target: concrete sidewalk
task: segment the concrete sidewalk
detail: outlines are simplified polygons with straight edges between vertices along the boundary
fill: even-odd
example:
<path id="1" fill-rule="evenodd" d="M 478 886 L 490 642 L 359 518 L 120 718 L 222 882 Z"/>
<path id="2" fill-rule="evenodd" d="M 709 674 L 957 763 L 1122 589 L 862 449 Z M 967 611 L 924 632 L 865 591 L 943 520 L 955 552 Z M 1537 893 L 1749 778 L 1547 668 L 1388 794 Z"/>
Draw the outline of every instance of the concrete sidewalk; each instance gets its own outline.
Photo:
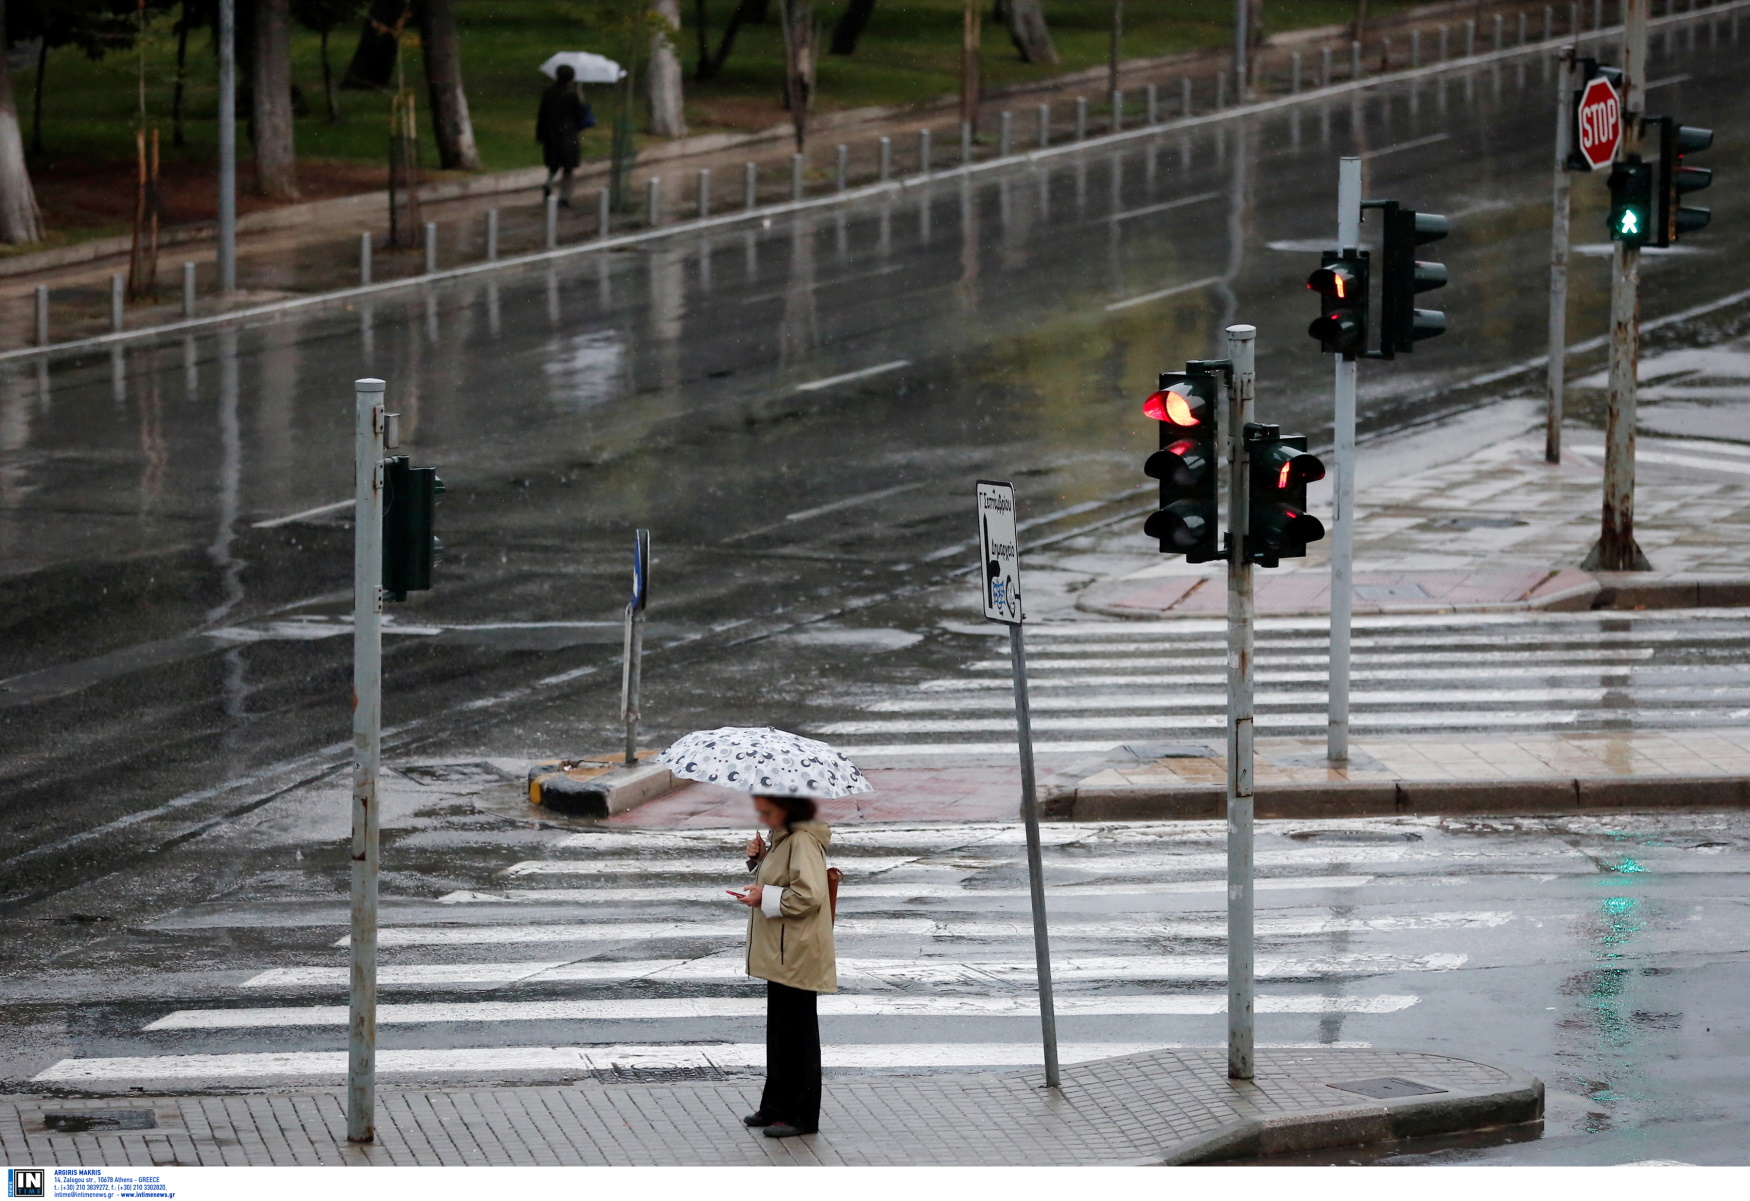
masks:
<path id="1" fill-rule="evenodd" d="M 1223 1048 L 1163 1050 L 1066 1065 L 1057 1093 L 1041 1088 L 1041 1070 L 905 1077 L 829 1077 L 819 1135 L 770 1140 L 739 1121 L 758 1101 L 757 1078 L 666 1084 L 577 1082 L 575 1086 L 379 1091 L 376 1144 L 356 1147 L 345 1143 L 344 1093 L 336 1091 L 196 1097 L 129 1097 L 104 1101 L 33 1098 L 0 1103 L 0 1153 L 9 1163 L 55 1165 L 458 1165 L 607 1165 L 836 1166 L 1184 1164 L 1518 1125 L 1542 1119 L 1544 1085 L 1521 1071 L 1475 1060 L 1423 1052 L 1319 1047 L 1258 1050 L 1255 1081 L 1228 1081 Z M 86 1133 L 54 1132 L 90 1124 Z"/>

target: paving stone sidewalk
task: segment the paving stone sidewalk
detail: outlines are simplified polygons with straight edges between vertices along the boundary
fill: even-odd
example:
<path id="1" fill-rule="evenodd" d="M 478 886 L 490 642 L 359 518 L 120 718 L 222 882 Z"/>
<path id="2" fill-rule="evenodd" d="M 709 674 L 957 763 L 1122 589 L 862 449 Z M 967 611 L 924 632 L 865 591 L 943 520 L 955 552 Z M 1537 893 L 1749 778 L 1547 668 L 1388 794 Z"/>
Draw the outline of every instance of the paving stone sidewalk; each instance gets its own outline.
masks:
<path id="1" fill-rule="evenodd" d="M 338 1091 L 189 1097 L 129 1097 L 99 1101 L 38 1098 L 0 1103 L 0 1151 L 9 1163 L 59 1166 L 186 1165 L 724 1165 L 1029 1165 L 1183 1163 L 1521 1124 L 1542 1118 L 1543 1084 L 1521 1071 L 1478 1061 L 1422 1052 L 1322 1047 L 1259 1050 L 1254 1082 L 1229 1082 L 1222 1048 L 1166 1050 L 1066 1065 L 1060 1092 L 1045 1090 L 1040 1070 L 932 1076 L 828 1078 L 820 1134 L 784 1140 L 768 1140 L 739 1121 L 757 1103 L 758 1080 L 660 1084 L 579 1083 L 573 1086 L 380 1091 L 377 1143 L 356 1148 L 345 1143 L 344 1094 Z M 45 1117 L 122 1109 L 154 1128 L 52 1133 Z M 1393 1080 L 1386 1099 L 1333 1086 Z"/>

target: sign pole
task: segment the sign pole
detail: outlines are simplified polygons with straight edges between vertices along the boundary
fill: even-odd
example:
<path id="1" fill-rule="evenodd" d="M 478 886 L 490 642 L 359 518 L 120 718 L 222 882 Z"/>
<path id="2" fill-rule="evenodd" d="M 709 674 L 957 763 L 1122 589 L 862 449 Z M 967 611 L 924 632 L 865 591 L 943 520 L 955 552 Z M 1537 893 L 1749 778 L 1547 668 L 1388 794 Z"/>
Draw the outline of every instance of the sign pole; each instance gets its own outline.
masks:
<path id="1" fill-rule="evenodd" d="M 1344 763 L 1349 759 L 1350 657 L 1353 590 L 1353 514 L 1358 362 L 1344 354 L 1334 355 L 1334 404 L 1333 433 L 1335 472 L 1333 490 L 1327 715 L 1328 719 L 1327 759 Z M 1338 206 L 1338 248 L 1343 251 L 1359 249 L 1362 191 L 1361 160 L 1356 156 L 1340 159 Z"/>
<path id="2" fill-rule="evenodd" d="M 1229 528 L 1228 581 L 1227 908 L 1228 958 L 1227 986 L 1228 1074 L 1230 1079 L 1251 1080 L 1254 1074 L 1254 871 L 1253 714 L 1254 600 L 1253 567 L 1247 556 L 1249 524 L 1247 426 L 1255 419 L 1255 326 L 1228 326 L 1228 355 L 1232 365 L 1228 395 Z"/>
<path id="3" fill-rule="evenodd" d="M 1646 570 L 1650 568 L 1634 537 L 1635 443 L 1639 325 L 1638 293 L 1640 248 L 1629 241 L 1613 242 L 1609 368 L 1606 425 L 1606 452 L 1600 540 L 1583 564 L 1583 569 L 1614 571 Z M 1622 55 L 1623 95 L 1622 134 L 1617 155 L 1618 160 L 1640 151 L 1648 52 L 1648 0 L 1626 0 Z"/>
<path id="4" fill-rule="evenodd" d="M 374 1096 L 376 1045 L 379 830 L 378 779 L 381 749 L 380 629 L 382 606 L 384 457 L 386 424 L 383 379 L 365 378 L 355 382 L 355 552 L 353 770 L 351 865 L 351 901 L 347 1137 L 350 1142 L 374 1142 Z"/>
<path id="5" fill-rule="evenodd" d="M 1561 432 L 1564 405 L 1567 299 L 1569 267 L 1571 188 L 1568 160 L 1571 153 L 1572 103 L 1572 77 L 1576 66 L 1574 46 L 1567 46 L 1560 51 L 1556 81 L 1556 124 L 1550 267 L 1545 459 L 1549 464 L 1561 463 Z"/>
<path id="6" fill-rule="evenodd" d="M 629 767 L 636 765 L 636 747 L 639 718 L 643 632 L 648 595 L 649 530 L 635 530 L 632 598 L 626 605 L 622 684 L 622 711 L 626 729 L 625 765 Z"/>
<path id="7" fill-rule="evenodd" d="M 1021 599 L 1013 487 L 1011 483 L 980 480 L 976 484 L 980 531 L 982 603 L 986 618 L 1009 625 L 1024 823 L 1035 948 L 1046 1088 L 1060 1088 L 1060 1079 L 1037 796 L 1023 636 L 1024 613 Z"/>

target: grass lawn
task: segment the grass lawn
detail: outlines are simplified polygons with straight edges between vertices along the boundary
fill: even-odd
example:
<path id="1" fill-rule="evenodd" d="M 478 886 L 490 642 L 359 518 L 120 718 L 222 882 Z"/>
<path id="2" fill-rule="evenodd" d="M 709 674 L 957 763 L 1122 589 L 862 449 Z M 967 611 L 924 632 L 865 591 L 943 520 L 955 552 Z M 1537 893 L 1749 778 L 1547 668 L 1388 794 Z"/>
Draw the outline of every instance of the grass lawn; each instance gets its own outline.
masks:
<path id="1" fill-rule="evenodd" d="M 169 145 L 176 49 L 169 16 L 149 29 L 141 49 L 119 52 L 93 63 L 72 47 L 51 51 L 46 70 L 41 153 L 31 155 L 49 225 L 60 239 L 124 231 L 131 202 L 133 134 L 143 64 L 148 124 L 162 129 L 166 179 L 204 175 L 215 155 L 216 63 L 210 35 L 200 31 L 190 40 L 186 111 L 187 146 Z M 488 170 L 538 165 L 532 130 L 537 97 L 546 80 L 535 67 L 556 49 L 614 50 L 592 38 L 578 19 L 579 0 L 457 0 L 466 78 L 476 138 Z M 817 101 L 823 109 L 919 103 L 957 92 L 961 0 L 879 0 L 855 56 L 821 55 Z M 297 143 L 306 195 L 342 194 L 373 185 L 386 154 L 387 96 L 365 92 L 340 92 L 342 121 L 330 124 L 323 101 L 318 37 L 300 28 L 294 36 L 294 78 L 308 110 L 297 120 Z M 700 85 L 690 79 L 695 60 L 694 4 L 684 0 L 679 48 L 688 73 L 687 114 L 694 131 L 762 128 L 785 120 L 780 103 L 783 57 L 776 8 L 766 25 L 744 27 L 718 79 Z M 1105 63 L 1110 7 L 1106 0 L 1047 0 L 1045 10 L 1063 65 L 1053 69 L 1020 63 L 1003 28 L 987 20 L 984 32 L 986 86 L 995 87 Z M 1227 43 L 1231 0 L 1127 0 L 1124 55 L 1144 57 Z M 1351 20 L 1354 0 L 1270 0 L 1266 7 L 1267 28 L 1278 30 Z M 14 84 L 28 144 L 34 117 L 35 67 L 15 72 Z M 328 53 L 337 78 L 351 56 L 357 31 L 344 30 L 333 36 Z M 713 48 L 737 0 L 706 0 L 707 22 Z M 585 156 L 606 156 L 607 97 L 597 96 L 600 127 L 585 138 Z M 842 1 L 818 4 L 824 49 L 842 6 Z M 419 54 L 406 55 L 407 82 L 426 102 Z M 1406 7 L 1404 0 L 1375 0 L 1376 16 Z M 421 120 L 428 164 L 437 161 L 427 120 Z"/>

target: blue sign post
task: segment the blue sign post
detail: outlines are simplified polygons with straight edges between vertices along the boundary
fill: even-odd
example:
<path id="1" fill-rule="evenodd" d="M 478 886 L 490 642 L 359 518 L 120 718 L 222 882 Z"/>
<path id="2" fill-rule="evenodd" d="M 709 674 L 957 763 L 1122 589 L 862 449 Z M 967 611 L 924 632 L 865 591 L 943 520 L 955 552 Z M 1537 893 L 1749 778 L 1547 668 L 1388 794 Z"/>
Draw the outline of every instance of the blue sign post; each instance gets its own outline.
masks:
<path id="1" fill-rule="evenodd" d="M 635 529 L 631 597 L 626 606 L 622 686 L 622 711 L 626 726 L 625 764 L 629 767 L 635 765 L 644 616 L 649 594 L 649 559 L 650 531 L 643 529 Z"/>

